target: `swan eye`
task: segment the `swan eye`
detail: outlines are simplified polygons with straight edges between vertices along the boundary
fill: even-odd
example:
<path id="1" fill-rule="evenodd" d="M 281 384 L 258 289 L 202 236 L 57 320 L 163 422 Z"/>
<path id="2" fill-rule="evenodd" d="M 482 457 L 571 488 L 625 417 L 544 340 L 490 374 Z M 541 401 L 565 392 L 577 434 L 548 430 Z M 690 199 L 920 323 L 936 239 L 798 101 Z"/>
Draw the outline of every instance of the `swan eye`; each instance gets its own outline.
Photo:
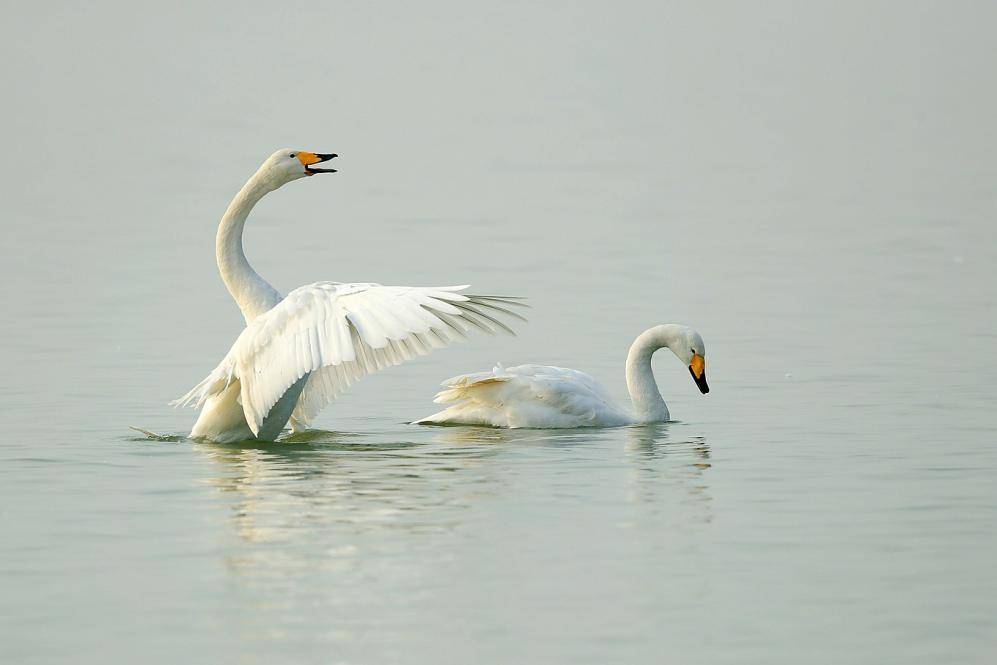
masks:
<path id="1" fill-rule="evenodd" d="M 292 159 L 296 157 L 296 154 L 294 153 L 292 153 L 288 156 Z"/>

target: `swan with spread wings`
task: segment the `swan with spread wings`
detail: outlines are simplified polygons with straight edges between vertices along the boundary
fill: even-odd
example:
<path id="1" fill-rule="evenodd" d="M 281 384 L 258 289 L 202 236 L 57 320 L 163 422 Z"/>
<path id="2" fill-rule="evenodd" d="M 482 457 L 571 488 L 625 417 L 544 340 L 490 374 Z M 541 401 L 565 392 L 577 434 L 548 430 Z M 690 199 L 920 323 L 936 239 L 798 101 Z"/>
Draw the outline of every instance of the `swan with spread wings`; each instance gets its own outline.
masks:
<path id="1" fill-rule="evenodd" d="M 502 318 L 524 318 L 511 308 L 525 306 L 521 298 L 502 296 L 479 296 L 462 293 L 466 286 L 432 287 L 403 287 L 364 283 L 317 282 L 300 287 L 283 296 L 253 269 L 243 252 L 242 231 L 251 210 L 265 195 L 296 179 L 336 170 L 319 166 L 337 155 L 285 149 L 270 156 L 233 199 L 219 225 L 216 238 L 216 258 L 223 281 L 242 312 L 247 325 L 220 363 L 196 386 L 172 404 L 200 406 L 201 412 L 189 436 L 222 443 L 254 439 L 273 442 L 289 422 L 293 431 L 300 431 L 344 390 L 363 376 L 464 339 L 473 328 L 492 334 L 497 330 L 512 331 Z"/>

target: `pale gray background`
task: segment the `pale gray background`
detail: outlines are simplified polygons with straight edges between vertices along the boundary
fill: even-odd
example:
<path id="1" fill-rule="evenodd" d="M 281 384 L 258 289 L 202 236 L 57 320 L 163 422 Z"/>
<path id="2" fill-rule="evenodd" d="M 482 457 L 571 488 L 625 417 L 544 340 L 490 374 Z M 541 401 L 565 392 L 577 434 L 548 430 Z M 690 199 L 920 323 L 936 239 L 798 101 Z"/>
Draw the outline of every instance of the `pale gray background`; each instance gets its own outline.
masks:
<path id="1" fill-rule="evenodd" d="M 989 2 L 765 2 L 533 3 L 5 3 L 0 28 L 3 224 L 0 410 L 6 433 L 0 448 L 0 655 L 3 662 L 603 663 L 886 663 L 991 662 L 997 641 L 995 387 L 995 282 L 997 5 Z M 264 200 L 248 224 L 247 251 L 259 271 L 284 290 L 317 279 L 412 284 L 473 283 L 478 291 L 528 295 L 535 306 L 519 337 L 477 340 L 368 379 L 324 413 L 310 442 L 251 447 L 141 441 L 126 425 L 183 435 L 194 416 L 165 406 L 213 367 L 241 328 L 212 260 L 215 224 L 234 192 L 272 150 L 284 147 L 341 153 L 338 174 L 294 183 Z M 661 427 L 551 433 L 418 428 L 404 422 L 427 413 L 438 380 L 499 361 L 562 364 L 590 371 L 625 400 L 622 365 L 628 343 L 645 327 L 662 322 L 692 323 L 707 339 L 711 393 L 701 397 L 673 357 L 656 359 L 658 379 L 678 422 Z"/>

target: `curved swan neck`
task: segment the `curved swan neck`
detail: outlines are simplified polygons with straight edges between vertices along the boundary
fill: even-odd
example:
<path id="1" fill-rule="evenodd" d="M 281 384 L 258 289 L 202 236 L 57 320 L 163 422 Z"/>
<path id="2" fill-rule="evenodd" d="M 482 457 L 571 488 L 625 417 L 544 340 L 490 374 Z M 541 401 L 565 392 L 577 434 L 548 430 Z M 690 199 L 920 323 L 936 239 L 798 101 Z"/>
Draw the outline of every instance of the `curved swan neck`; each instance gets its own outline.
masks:
<path id="1" fill-rule="evenodd" d="M 244 253 L 242 239 L 244 226 L 250 212 L 257 202 L 276 188 L 262 176 L 262 171 L 258 171 L 243 187 L 230 204 L 219 225 L 216 237 L 216 259 L 223 282 L 238 305 L 247 323 L 270 309 L 280 301 L 281 295 L 252 268 Z"/>
<path id="2" fill-rule="evenodd" d="M 647 330 L 637 337 L 630 348 L 626 363 L 626 378 L 628 388 L 638 420 L 642 422 L 668 421 L 669 412 L 656 383 L 653 373 L 651 361 L 653 354 L 660 348 L 668 347 L 679 339 L 680 327 L 671 325 L 662 325 Z"/>

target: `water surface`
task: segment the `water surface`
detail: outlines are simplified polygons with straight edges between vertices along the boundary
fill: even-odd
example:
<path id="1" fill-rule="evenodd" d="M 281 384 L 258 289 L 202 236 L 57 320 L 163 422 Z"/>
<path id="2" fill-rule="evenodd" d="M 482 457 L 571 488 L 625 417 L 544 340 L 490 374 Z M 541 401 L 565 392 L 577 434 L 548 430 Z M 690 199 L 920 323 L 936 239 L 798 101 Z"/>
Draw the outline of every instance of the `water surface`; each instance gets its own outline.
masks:
<path id="1" fill-rule="evenodd" d="M 511 3 L 473 10 L 462 4 L 137 9 L 132 3 L 19 7 L 3 26 L 6 146 L 0 336 L 6 362 L 0 400 L 6 434 L 0 444 L 0 657 L 4 662 L 601 663 L 888 663 L 987 662 L 997 644 L 997 451 L 994 446 L 997 165 L 991 5 L 766 2 L 731 6 L 690 3 L 541 7 Z M 281 146 L 339 152 L 340 174 L 293 183 L 263 201 L 248 224 L 246 248 L 256 268 L 282 290 L 320 279 L 408 284 L 474 283 L 476 291 L 528 295 L 534 307 L 518 338 L 481 338 L 364 380 L 320 417 L 315 431 L 277 444 L 215 445 L 184 440 L 195 415 L 165 406 L 213 368 L 241 328 L 213 264 L 213 230 L 229 199 L 268 153 Z M 642 329 L 665 321 L 693 324 L 707 340 L 711 394 L 702 397 L 674 357 L 655 358 L 656 374 L 676 422 L 648 427 L 548 432 L 416 427 L 441 379 L 502 361 L 558 364 L 590 371 L 623 400 L 626 347 Z M 174 437 L 150 442 L 129 424 Z"/>

